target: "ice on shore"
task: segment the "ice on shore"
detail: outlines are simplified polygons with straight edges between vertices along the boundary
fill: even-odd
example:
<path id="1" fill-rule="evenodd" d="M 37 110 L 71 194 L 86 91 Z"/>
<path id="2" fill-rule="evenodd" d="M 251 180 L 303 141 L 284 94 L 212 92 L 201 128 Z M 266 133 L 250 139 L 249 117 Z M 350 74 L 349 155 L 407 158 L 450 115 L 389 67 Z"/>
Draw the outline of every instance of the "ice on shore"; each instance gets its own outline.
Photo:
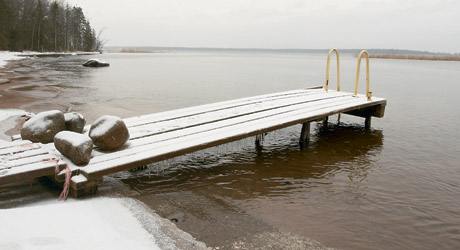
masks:
<path id="1" fill-rule="evenodd" d="M 9 136 L 5 136 L 5 132 L 15 127 L 17 123 L 16 120 L 19 117 L 23 115 L 30 115 L 30 113 L 23 110 L 17 109 L 0 109 L 0 139 L 2 139 L 8 141 L 10 140 Z"/>
<path id="2" fill-rule="evenodd" d="M 13 60 L 18 60 L 22 58 L 17 55 L 19 54 L 18 52 L 0 51 L 0 68 L 1 68 L 5 67 L 8 62 L 8 61 Z"/>

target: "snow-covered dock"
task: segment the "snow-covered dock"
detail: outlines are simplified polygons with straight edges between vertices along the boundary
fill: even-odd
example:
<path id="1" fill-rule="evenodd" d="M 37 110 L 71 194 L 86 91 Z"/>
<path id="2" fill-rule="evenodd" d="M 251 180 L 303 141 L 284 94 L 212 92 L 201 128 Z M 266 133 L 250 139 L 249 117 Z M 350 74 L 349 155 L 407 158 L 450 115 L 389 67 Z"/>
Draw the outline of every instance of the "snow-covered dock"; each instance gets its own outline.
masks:
<path id="1" fill-rule="evenodd" d="M 369 56 L 366 50 L 359 53 L 354 93 L 340 92 L 339 52 L 332 48 L 328 54 L 325 86 L 276 93 L 244 98 L 187 108 L 124 119 L 131 138 L 120 148 L 114 151 L 104 151 L 93 147 L 90 162 L 84 166 L 77 166 L 57 151 L 52 144 L 33 143 L 16 138 L 15 142 L 0 142 L 0 186 L 12 182 L 46 176 L 59 183 L 65 183 L 64 187 L 70 186 L 70 194 L 76 197 L 95 192 L 98 186 L 103 180 L 103 176 L 113 173 L 140 167 L 207 148 L 261 134 L 302 123 L 299 142 L 301 146 L 308 145 L 311 121 L 325 120 L 330 115 L 344 113 L 365 118 L 365 126 L 370 127 L 371 117 L 383 117 L 387 100 L 373 96 L 369 89 Z M 330 56 L 334 51 L 337 56 L 337 91 L 328 89 Z M 366 55 L 366 95 L 357 94 L 361 59 L 362 55 Z M 67 193 L 66 187 L 62 193 Z"/>
<path id="2" fill-rule="evenodd" d="M 135 168 L 207 148 L 261 134 L 297 124 L 304 124 L 301 134 L 301 143 L 308 139 L 310 122 L 320 120 L 338 113 L 347 113 L 365 118 L 369 120 L 371 116 L 378 117 L 383 117 L 386 102 L 384 98 L 373 97 L 369 100 L 366 95 L 359 95 L 320 88 L 310 88 L 264 95 L 210 104 L 130 118 L 124 119 L 131 136 L 128 142 L 121 148 L 112 152 L 100 151 L 96 147 L 93 151 L 91 160 L 87 166 L 76 166 L 49 145 L 45 145 L 18 140 L 12 142 L 0 144 L 0 156 L 3 162 L 0 168 L 0 185 L 15 181 L 33 178 L 41 176 L 51 176 L 58 182 L 63 182 L 65 173 L 63 166 L 67 163 L 72 171 L 71 186 L 71 194 L 78 196 L 94 192 L 102 181 L 104 175 Z M 56 165 L 61 173 L 55 175 Z"/>

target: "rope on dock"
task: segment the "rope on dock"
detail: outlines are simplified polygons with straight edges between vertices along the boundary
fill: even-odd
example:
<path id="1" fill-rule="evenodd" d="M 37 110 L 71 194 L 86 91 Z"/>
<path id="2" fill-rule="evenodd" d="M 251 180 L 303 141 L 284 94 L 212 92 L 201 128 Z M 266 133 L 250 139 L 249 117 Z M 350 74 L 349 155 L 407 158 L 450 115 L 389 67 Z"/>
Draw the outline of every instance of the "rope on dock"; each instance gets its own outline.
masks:
<path id="1" fill-rule="evenodd" d="M 63 199 L 66 200 L 68 196 L 69 192 L 70 184 L 71 174 L 71 170 L 67 163 L 66 165 L 65 181 L 64 184 L 63 189 L 58 199 L 59 200 Z"/>
<path id="2" fill-rule="evenodd" d="M 65 181 L 63 187 L 63 189 L 58 199 L 58 200 L 62 200 L 62 199 L 66 200 L 68 196 L 70 185 L 71 173 L 72 175 L 71 170 L 67 163 L 66 165 L 65 163 L 65 171 L 66 169 L 65 176 Z M 44 159 L 45 162 L 54 162 L 55 164 L 55 174 L 58 174 L 59 172 L 59 163 L 60 159 L 55 158 L 51 158 L 49 159 Z"/>

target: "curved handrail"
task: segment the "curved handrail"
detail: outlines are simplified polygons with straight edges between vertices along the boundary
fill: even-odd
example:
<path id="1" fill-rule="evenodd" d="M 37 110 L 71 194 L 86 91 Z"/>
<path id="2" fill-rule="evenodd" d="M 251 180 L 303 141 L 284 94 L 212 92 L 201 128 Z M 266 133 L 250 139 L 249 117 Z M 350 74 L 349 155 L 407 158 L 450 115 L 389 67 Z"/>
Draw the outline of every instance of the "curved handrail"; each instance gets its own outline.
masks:
<path id="1" fill-rule="evenodd" d="M 367 100 L 371 100 L 372 94 L 373 93 L 369 91 L 369 55 L 367 51 L 366 50 L 362 50 L 364 51 L 361 51 L 358 57 L 357 70 L 356 78 L 355 89 L 354 95 L 356 96 L 358 91 L 358 87 L 359 79 L 360 68 L 361 58 L 364 53 L 366 56 L 366 94 Z"/>
<path id="2" fill-rule="evenodd" d="M 330 57 L 333 51 L 334 52 L 336 53 L 337 61 L 337 91 L 340 91 L 340 72 L 339 57 L 339 53 L 337 49 L 334 48 L 329 51 L 327 59 L 327 67 L 326 74 L 325 89 L 327 92 L 328 88 L 329 79 L 330 63 Z"/>

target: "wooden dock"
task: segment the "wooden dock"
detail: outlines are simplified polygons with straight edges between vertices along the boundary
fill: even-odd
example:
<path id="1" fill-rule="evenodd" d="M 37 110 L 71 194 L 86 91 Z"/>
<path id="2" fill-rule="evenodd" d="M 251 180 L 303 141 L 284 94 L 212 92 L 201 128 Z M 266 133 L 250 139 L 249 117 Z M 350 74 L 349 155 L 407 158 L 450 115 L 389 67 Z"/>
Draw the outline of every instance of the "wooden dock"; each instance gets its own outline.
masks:
<path id="1" fill-rule="evenodd" d="M 308 143 L 310 131 L 310 122 L 327 119 L 328 116 L 340 113 L 349 114 L 365 118 L 365 125 L 370 126 L 370 117 L 383 117 L 386 104 L 386 99 L 371 96 L 369 91 L 364 95 L 327 89 L 327 79 L 325 88 L 320 87 L 296 90 L 250 97 L 164 112 L 124 119 L 130 133 L 130 140 L 121 148 L 111 153 L 94 148 L 91 160 L 87 166 L 75 166 L 55 149 L 53 144 L 42 144 L 19 140 L 0 143 L 0 186 L 12 182 L 46 176 L 59 183 L 64 183 L 66 171 L 70 181 L 70 194 L 76 197 L 95 192 L 98 184 L 102 183 L 103 176 L 117 172 L 131 169 L 219 145 L 299 124 L 303 124 L 299 141 L 302 146 Z"/>
<path id="2" fill-rule="evenodd" d="M 330 90 L 326 92 L 323 88 L 314 88 L 296 90 L 228 101 L 124 119 L 130 133 L 130 140 L 120 149 L 113 152 L 107 152 L 94 149 L 90 163 L 84 167 L 75 166 L 51 146 L 19 140 L 13 142 L 0 144 L 0 155 L 4 162 L 0 168 L 0 185 L 21 180 L 25 180 L 42 176 L 50 176 L 59 182 L 64 181 L 64 167 L 67 162 L 72 171 L 71 188 L 71 194 L 78 196 L 90 192 L 94 192 L 97 185 L 102 182 L 102 177 L 109 174 L 138 167 L 204 149 L 298 124 L 304 124 L 301 134 L 300 142 L 308 140 L 310 122 L 323 119 L 331 115 L 339 113 L 346 113 L 366 118 L 383 116 L 386 103 L 386 99 L 375 97 L 368 101 L 365 95 L 355 95 L 351 93 Z M 59 171 L 56 175 L 56 164 Z"/>

